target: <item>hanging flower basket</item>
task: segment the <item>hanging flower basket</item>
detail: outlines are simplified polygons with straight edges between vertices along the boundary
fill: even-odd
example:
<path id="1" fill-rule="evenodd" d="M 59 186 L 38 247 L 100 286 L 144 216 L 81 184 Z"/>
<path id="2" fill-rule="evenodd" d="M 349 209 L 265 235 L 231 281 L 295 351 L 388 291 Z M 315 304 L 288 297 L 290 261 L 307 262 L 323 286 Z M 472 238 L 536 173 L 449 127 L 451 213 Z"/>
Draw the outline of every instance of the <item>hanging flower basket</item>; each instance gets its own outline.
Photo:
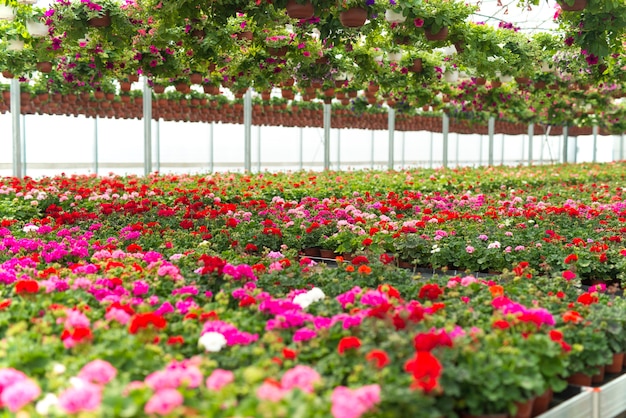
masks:
<path id="1" fill-rule="evenodd" d="M 48 61 L 43 61 L 45 62 L 38 62 L 36 65 L 37 72 L 38 71 L 42 73 L 49 73 L 52 71 L 52 67 L 53 67 L 52 63 Z"/>
<path id="2" fill-rule="evenodd" d="M 313 17 L 315 10 L 313 5 L 309 0 L 304 3 L 299 3 L 295 0 L 288 0 L 286 7 L 287 15 L 294 19 L 308 19 Z"/>
<path id="3" fill-rule="evenodd" d="M 288 51 L 288 47 L 287 46 L 283 46 L 281 47 L 268 47 L 267 52 L 271 55 L 277 57 L 285 57 Z"/>
<path id="4" fill-rule="evenodd" d="M 88 24 L 93 27 L 101 28 L 103 27 L 107 27 L 111 25 L 111 18 L 109 14 L 105 14 L 104 16 L 92 18 L 88 20 Z"/>
<path id="5" fill-rule="evenodd" d="M 14 9 L 10 6 L 6 5 L 0 5 L 0 20 L 13 20 L 15 17 L 15 13 Z"/>
<path id="6" fill-rule="evenodd" d="M 574 2 L 571 6 L 567 4 L 565 0 L 557 0 L 557 2 L 563 11 L 580 11 L 584 10 L 587 6 L 587 0 L 575 0 Z"/>
<path id="7" fill-rule="evenodd" d="M 432 41 L 439 41 L 446 40 L 448 36 L 449 32 L 448 27 L 443 26 L 445 27 L 441 27 L 439 31 L 433 33 L 431 28 L 425 28 L 425 35 L 427 40 Z"/>
<path id="8" fill-rule="evenodd" d="M 341 23 L 344 27 L 353 28 L 357 28 L 362 27 L 365 23 L 367 19 L 367 11 L 360 7 L 356 7 L 340 12 L 339 18 Z"/>
<path id="9" fill-rule="evenodd" d="M 412 66 L 408 67 L 409 71 L 416 73 L 421 73 L 423 69 L 423 63 L 421 58 L 416 58 L 413 62 Z"/>
<path id="10" fill-rule="evenodd" d="M 199 73 L 193 73 L 189 75 L 189 80 L 191 84 L 202 84 L 203 79 L 203 75 Z"/>

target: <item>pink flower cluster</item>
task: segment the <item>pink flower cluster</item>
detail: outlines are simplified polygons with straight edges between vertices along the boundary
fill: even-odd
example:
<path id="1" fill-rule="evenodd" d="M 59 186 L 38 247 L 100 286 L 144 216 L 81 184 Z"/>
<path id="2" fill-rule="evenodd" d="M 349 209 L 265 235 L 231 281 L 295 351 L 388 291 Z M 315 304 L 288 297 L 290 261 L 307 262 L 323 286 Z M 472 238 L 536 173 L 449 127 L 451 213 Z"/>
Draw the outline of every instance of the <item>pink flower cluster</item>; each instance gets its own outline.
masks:
<path id="1" fill-rule="evenodd" d="M 331 397 L 332 406 L 331 411 L 334 418 L 359 418 L 365 413 L 371 410 L 376 404 L 380 402 L 380 386 L 377 384 L 372 384 L 353 389 L 342 386 L 336 387 L 333 391 Z"/>
<path id="2" fill-rule="evenodd" d="M 4 407 L 8 408 L 10 412 L 17 412 L 35 399 L 40 396 L 41 390 L 37 384 L 20 371 L 10 368 L 0 369 L 0 408 Z"/>
<path id="3" fill-rule="evenodd" d="M 297 389 L 307 393 L 313 393 L 315 383 L 320 382 L 321 378 L 318 372 L 309 366 L 302 365 L 298 365 L 293 368 L 285 372 L 282 377 L 280 382 L 268 379 L 257 389 L 257 397 L 262 400 L 266 400 L 274 402 L 278 402 L 292 390 Z"/>
<path id="4" fill-rule="evenodd" d="M 228 346 L 237 345 L 248 345 L 258 340 L 258 334 L 252 334 L 238 330 L 234 325 L 220 320 L 206 322 L 200 335 L 203 335 L 209 332 L 215 332 L 221 334 L 225 337 Z"/>

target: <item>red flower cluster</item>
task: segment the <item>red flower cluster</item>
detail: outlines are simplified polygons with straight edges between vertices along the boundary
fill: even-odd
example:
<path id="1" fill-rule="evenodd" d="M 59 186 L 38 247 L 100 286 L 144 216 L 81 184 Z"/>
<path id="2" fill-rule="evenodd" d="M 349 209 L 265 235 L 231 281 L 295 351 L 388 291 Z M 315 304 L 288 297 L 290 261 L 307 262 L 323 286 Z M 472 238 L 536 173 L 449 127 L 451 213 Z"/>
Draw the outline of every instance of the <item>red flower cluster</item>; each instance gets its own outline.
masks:
<path id="1" fill-rule="evenodd" d="M 129 333 L 134 334 L 143 329 L 147 329 L 150 325 L 154 328 L 159 330 L 164 329 L 167 325 L 166 319 L 152 312 L 145 313 L 140 313 L 133 317 L 129 327 Z"/>
<path id="2" fill-rule="evenodd" d="M 219 257 L 207 255 L 208 254 L 204 254 L 200 256 L 200 260 L 203 264 L 202 271 L 201 269 L 201 274 L 208 274 L 215 273 L 219 275 L 223 274 L 223 269 L 227 262 Z"/>
<path id="3" fill-rule="evenodd" d="M 415 350 L 419 352 L 426 351 L 430 351 L 437 347 L 443 346 L 452 347 L 452 341 L 449 335 L 443 330 L 439 331 L 440 332 L 432 331 L 427 333 L 423 333 L 417 334 L 414 338 L 414 344 Z"/>
<path id="4" fill-rule="evenodd" d="M 427 393 L 432 391 L 437 388 L 439 383 L 437 379 L 441 376 L 442 366 L 438 359 L 431 353 L 427 351 L 417 352 L 414 358 L 405 363 L 405 371 L 412 374 L 414 380 L 410 387 L 413 389 L 420 389 Z"/>
<path id="5" fill-rule="evenodd" d="M 598 302 L 598 297 L 593 295 L 590 293 L 584 293 L 580 295 L 579 295 L 577 299 L 577 302 L 587 306 Z"/>
<path id="6" fill-rule="evenodd" d="M 563 350 L 563 351 L 567 352 L 571 351 L 572 347 L 563 340 L 563 335 L 561 331 L 557 330 L 551 330 L 549 333 L 551 340 L 560 344 Z"/>
<path id="7" fill-rule="evenodd" d="M 362 265 L 369 264 L 369 261 L 367 257 L 365 256 L 360 255 L 355 257 L 352 260 L 352 264 L 355 265 Z"/>
<path id="8" fill-rule="evenodd" d="M 30 294 L 37 293 L 39 289 L 39 285 L 37 281 L 33 280 L 18 280 L 15 284 L 15 293 L 19 295 L 22 294 Z"/>
<path id="9" fill-rule="evenodd" d="M 570 254 L 564 259 L 564 263 L 566 264 L 570 264 L 574 263 L 578 261 L 578 255 L 576 254 Z"/>
<path id="10" fill-rule="evenodd" d="M 372 349 L 365 357 L 368 361 L 374 362 L 375 366 L 380 369 L 384 368 L 390 362 L 388 354 L 383 350 L 376 349 Z"/>
<path id="11" fill-rule="evenodd" d="M 441 295 L 443 294 L 443 290 L 435 283 L 427 283 L 420 289 L 418 297 L 421 299 L 428 299 L 432 301 L 437 299 Z"/>
<path id="12" fill-rule="evenodd" d="M 361 342 L 359 338 L 353 336 L 349 336 L 347 337 L 343 337 L 340 341 L 337 349 L 339 354 L 344 354 L 346 350 L 353 349 L 357 349 L 361 346 Z"/>

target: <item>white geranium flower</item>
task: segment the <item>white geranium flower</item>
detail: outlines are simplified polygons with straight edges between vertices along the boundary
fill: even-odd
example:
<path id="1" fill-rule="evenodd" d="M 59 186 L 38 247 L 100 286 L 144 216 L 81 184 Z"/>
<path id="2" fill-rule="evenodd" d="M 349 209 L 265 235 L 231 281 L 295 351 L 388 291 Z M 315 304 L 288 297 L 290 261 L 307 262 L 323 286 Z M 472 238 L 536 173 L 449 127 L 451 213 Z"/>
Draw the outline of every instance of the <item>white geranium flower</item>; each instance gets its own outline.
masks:
<path id="1" fill-rule="evenodd" d="M 309 293 L 309 292 L 305 293 L 302 293 L 295 296 L 293 300 L 293 303 L 299 305 L 302 309 L 306 309 L 312 302 L 313 304 L 313 299 Z"/>
<path id="2" fill-rule="evenodd" d="M 223 347 L 227 345 L 227 341 L 223 334 L 216 332 L 207 332 L 201 336 L 198 342 L 200 345 L 204 347 L 206 351 L 211 352 L 219 352 Z"/>
<path id="3" fill-rule="evenodd" d="M 319 288 L 315 287 L 310 290 L 306 293 L 312 298 L 313 303 L 324 299 L 325 295 L 323 291 Z"/>

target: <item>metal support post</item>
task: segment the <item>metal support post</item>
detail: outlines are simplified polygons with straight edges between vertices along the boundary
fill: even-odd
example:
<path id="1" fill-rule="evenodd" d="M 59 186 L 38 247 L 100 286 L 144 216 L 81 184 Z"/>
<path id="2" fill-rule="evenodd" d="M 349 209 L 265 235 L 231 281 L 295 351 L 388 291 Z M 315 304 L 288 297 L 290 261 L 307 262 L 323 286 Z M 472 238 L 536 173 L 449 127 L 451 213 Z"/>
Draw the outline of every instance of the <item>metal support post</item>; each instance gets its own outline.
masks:
<path id="1" fill-rule="evenodd" d="M 156 171 L 160 173 L 160 123 L 161 119 L 160 118 L 156 120 L 155 132 L 156 136 L 155 140 L 156 154 Z"/>
<path id="2" fill-rule="evenodd" d="M 445 113 L 443 113 L 442 121 L 443 147 L 443 153 L 442 164 L 444 168 L 448 168 L 448 146 L 449 124 L 449 116 Z"/>
<path id="3" fill-rule="evenodd" d="M 326 102 L 323 106 L 323 118 L 324 140 L 324 170 L 326 171 L 330 170 L 330 140 L 331 118 L 331 104 L 326 104 Z"/>
<path id="4" fill-rule="evenodd" d="M 456 133 L 455 140 L 455 166 L 458 167 L 459 167 L 459 146 L 460 140 L 459 133 Z"/>
<path id="5" fill-rule="evenodd" d="M 401 158 L 402 168 L 405 168 L 405 161 L 406 135 L 406 131 L 403 131 L 402 134 L 402 145 L 401 154 L 402 152 Z"/>
<path id="6" fill-rule="evenodd" d="M 480 134 L 479 143 L 479 166 L 482 166 L 483 158 L 483 139 L 484 139 L 482 134 Z"/>
<path id="7" fill-rule="evenodd" d="M 488 121 L 488 165 L 493 167 L 494 161 L 494 145 L 495 123 L 495 117 L 491 116 Z"/>
<path id="8" fill-rule="evenodd" d="M 12 152 L 13 156 L 12 167 L 12 174 L 14 177 L 23 178 L 21 149 L 20 114 L 21 110 L 20 89 L 19 79 L 13 78 L 10 83 L 10 109 L 12 121 Z"/>
<path id="9" fill-rule="evenodd" d="M 212 174 L 214 171 L 214 128 L 215 122 L 211 122 L 210 126 L 209 135 L 209 170 Z"/>
<path id="10" fill-rule="evenodd" d="M 431 130 L 430 134 L 430 138 L 429 155 L 429 168 L 433 168 L 434 148 L 434 134 Z"/>
<path id="11" fill-rule="evenodd" d="M 374 167 L 375 161 L 374 162 L 375 156 L 375 133 L 372 129 L 371 133 L 371 137 L 370 146 L 371 144 L 370 151 L 370 155 L 371 165 L 370 167 L 373 171 Z"/>
<path id="12" fill-rule="evenodd" d="M 562 135 L 563 140 L 562 151 L 562 155 L 563 163 L 567 163 L 568 161 L 568 144 L 569 140 L 568 133 L 568 126 L 564 126 L 563 129 L 563 137 Z"/>
<path id="13" fill-rule="evenodd" d="M 303 170 L 303 127 L 299 128 L 299 169 L 302 170 Z"/>
<path id="14" fill-rule="evenodd" d="M 593 139 L 593 155 L 592 160 L 594 163 L 597 162 L 597 139 L 599 128 L 597 127 L 599 126 L 594 124 L 592 129 Z"/>
<path id="15" fill-rule="evenodd" d="M 98 152 L 99 154 L 98 133 L 98 118 L 96 115 L 94 118 L 94 128 L 93 137 L 94 141 L 93 154 L 93 169 L 94 173 L 97 177 L 98 174 L 99 168 L 99 157 Z"/>
<path id="16" fill-rule="evenodd" d="M 528 151 L 528 165 L 530 166 L 532 165 L 533 157 L 533 152 L 534 132 L 534 124 L 530 123 L 528 127 L 528 138 L 529 142 Z"/>
<path id="17" fill-rule="evenodd" d="M 338 171 L 341 170 L 341 129 L 337 129 L 337 169 Z"/>
<path id="18" fill-rule="evenodd" d="M 22 134 L 21 138 L 22 146 L 22 166 L 23 176 L 27 176 L 27 156 L 26 152 L 27 148 L 26 127 L 26 114 L 22 115 L 22 124 L 21 122 Z"/>
<path id="19" fill-rule="evenodd" d="M 261 126 L 257 126 L 257 159 L 258 157 L 257 164 L 257 172 L 261 172 L 262 153 L 261 151 L 262 147 L 261 132 Z"/>
<path id="20" fill-rule="evenodd" d="M 504 161 L 505 149 L 504 144 L 505 146 L 505 138 L 503 133 L 501 136 L 501 161 L 500 166 L 504 165 Z"/>
<path id="21" fill-rule="evenodd" d="M 620 161 L 624 159 L 624 133 L 620 134 Z"/>
<path id="22" fill-rule="evenodd" d="M 252 114 L 251 97 L 251 90 L 252 89 L 248 88 L 244 96 L 244 139 L 244 168 L 245 172 L 251 172 L 251 118 Z"/>
<path id="23" fill-rule="evenodd" d="M 388 167 L 389 171 L 394 169 L 394 163 L 395 131 L 395 109 L 389 107 L 388 112 L 388 133 L 389 131 Z"/>
<path id="24" fill-rule="evenodd" d="M 152 125 L 152 92 L 150 87 L 148 84 L 148 78 L 143 76 L 143 111 L 144 133 L 144 175 L 149 175 L 152 171 L 152 131 L 151 133 Z"/>

